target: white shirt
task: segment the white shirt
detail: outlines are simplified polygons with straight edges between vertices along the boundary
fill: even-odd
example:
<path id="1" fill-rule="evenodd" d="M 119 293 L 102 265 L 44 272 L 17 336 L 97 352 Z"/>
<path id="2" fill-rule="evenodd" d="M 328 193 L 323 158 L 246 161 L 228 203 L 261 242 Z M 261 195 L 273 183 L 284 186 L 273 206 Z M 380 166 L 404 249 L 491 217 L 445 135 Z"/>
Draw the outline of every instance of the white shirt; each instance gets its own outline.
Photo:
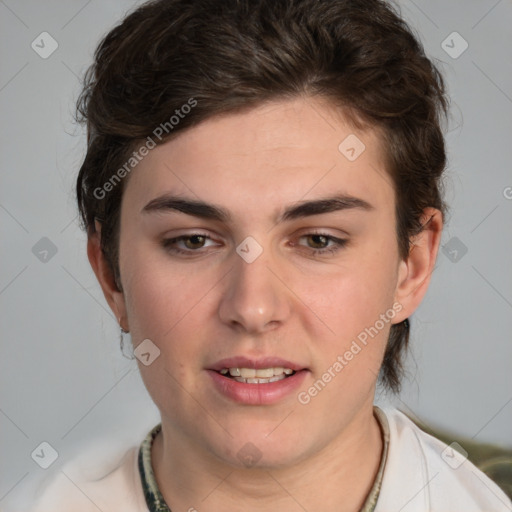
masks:
<path id="1" fill-rule="evenodd" d="M 390 434 L 390 445 L 380 493 L 375 512 L 507 512 L 512 511 L 512 502 L 499 487 L 474 465 L 455 450 L 448 448 L 446 444 L 421 430 L 406 416 L 398 410 L 390 408 L 382 408 L 388 419 Z"/>
<path id="2" fill-rule="evenodd" d="M 379 498 L 374 512 L 512 512 L 512 502 L 498 486 L 468 460 L 439 440 L 425 433 L 396 408 L 380 407 L 387 417 L 389 428 L 389 446 Z M 44 490 L 32 512 L 99 512 L 149 512 L 144 497 L 137 463 L 138 447 L 131 447 L 117 464 L 113 464 L 97 479 L 86 478 L 75 466 L 65 466 L 54 481 Z"/>

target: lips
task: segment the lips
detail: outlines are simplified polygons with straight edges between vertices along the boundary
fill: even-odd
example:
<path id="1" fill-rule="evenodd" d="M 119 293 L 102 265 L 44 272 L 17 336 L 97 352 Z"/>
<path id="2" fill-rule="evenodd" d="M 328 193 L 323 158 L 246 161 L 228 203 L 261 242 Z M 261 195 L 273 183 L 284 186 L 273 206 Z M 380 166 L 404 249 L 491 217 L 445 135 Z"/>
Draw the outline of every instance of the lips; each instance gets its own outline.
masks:
<path id="1" fill-rule="evenodd" d="M 268 357 L 256 359 L 252 359 L 241 356 L 223 359 L 211 365 L 208 369 L 219 372 L 224 369 L 237 368 L 257 369 L 282 368 L 290 369 L 296 372 L 308 369 L 303 366 L 304 365 L 276 357 Z"/>
<path id="2" fill-rule="evenodd" d="M 270 405 L 292 395 L 302 383 L 308 371 L 304 366 L 284 359 L 272 357 L 257 359 L 252 359 L 244 357 L 234 357 L 218 361 L 207 370 L 213 381 L 215 389 L 226 398 L 239 403 L 251 405 Z"/>

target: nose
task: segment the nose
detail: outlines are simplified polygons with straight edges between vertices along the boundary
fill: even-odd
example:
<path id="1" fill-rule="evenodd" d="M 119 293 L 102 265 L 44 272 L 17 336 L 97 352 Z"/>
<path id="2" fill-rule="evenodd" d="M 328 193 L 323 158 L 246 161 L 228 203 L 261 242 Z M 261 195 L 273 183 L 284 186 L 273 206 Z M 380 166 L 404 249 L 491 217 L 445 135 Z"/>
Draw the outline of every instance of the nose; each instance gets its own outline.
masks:
<path id="1" fill-rule="evenodd" d="M 290 315 L 291 305 L 289 294 L 282 277 L 277 277 L 280 273 L 276 263 L 271 261 L 270 255 L 264 251 L 262 255 L 250 263 L 235 255 L 234 269 L 226 276 L 225 287 L 219 306 L 218 314 L 223 323 L 242 332 L 253 334 L 262 333 L 276 328 L 284 323 Z"/>

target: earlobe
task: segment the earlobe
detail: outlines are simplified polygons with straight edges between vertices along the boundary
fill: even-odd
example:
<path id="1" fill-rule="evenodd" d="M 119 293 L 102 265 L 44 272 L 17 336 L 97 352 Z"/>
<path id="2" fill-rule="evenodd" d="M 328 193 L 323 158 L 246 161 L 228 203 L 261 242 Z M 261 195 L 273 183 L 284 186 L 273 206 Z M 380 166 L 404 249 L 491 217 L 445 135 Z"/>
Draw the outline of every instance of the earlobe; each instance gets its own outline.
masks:
<path id="1" fill-rule="evenodd" d="M 423 213 L 421 221 L 424 227 L 422 231 L 411 240 L 411 248 L 407 260 L 401 260 L 399 268 L 395 300 L 402 305 L 402 310 L 393 323 L 398 323 L 409 317 L 418 307 L 426 293 L 435 264 L 439 247 L 443 225 L 441 212 L 434 208 L 426 208 Z"/>
<path id="2" fill-rule="evenodd" d="M 126 308 L 123 292 L 119 290 L 117 285 L 111 268 L 105 257 L 101 248 L 101 225 L 99 221 L 95 219 L 95 231 L 88 234 L 87 253 L 89 261 L 104 294 L 106 300 L 114 314 L 115 317 L 123 328 L 128 332 Z"/>

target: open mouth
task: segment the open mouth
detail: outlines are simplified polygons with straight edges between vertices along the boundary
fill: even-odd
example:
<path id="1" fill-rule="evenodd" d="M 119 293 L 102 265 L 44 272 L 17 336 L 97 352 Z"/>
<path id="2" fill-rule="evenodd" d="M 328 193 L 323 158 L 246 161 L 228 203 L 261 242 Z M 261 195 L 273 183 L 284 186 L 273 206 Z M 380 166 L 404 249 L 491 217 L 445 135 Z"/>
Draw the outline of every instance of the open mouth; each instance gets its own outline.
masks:
<path id="1" fill-rule="evenodd" d="M 232 368 L 224 368 L 217 372 L 225 377 L 232 379 L 238 382 L 250 384 L 263 384 L 280 381 L 289 377 L 296 373 L 295 371 L 289 368 L 275 367 L 261 369 L 247 368 L 240 368 L 234 367 Z"/>

